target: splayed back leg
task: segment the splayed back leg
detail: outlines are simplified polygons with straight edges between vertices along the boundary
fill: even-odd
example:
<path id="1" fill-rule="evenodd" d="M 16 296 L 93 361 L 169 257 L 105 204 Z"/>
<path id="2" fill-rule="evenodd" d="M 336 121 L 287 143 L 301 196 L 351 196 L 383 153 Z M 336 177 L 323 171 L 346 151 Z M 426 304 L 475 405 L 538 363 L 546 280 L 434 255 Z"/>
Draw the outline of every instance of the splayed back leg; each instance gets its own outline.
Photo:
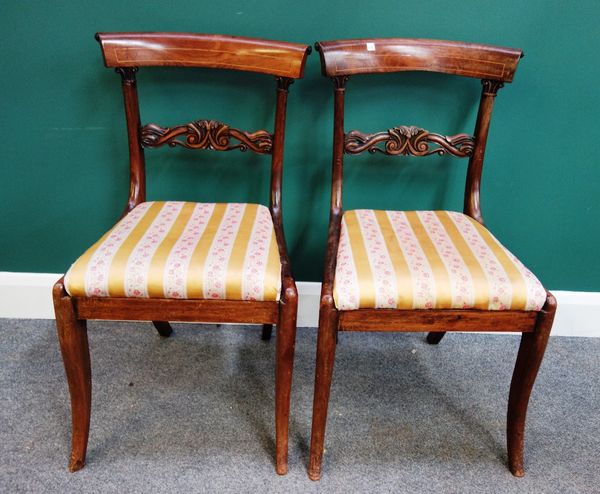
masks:
<path id="1" fill-rule="evenodd" d="M 171 326 L 169 322 L 165 321 L 152 321 L 153 324 L 156 329 L 162 338 L 163 337 L 169 337 L 172 333 L 173 331 Z"/>
<path id="2" fill-rule="evenodd" d="M 429 332 L 426 338 L 427 343 L 434 345 L 438 344 L 442 339 L 446 333 L 444 332 Z"/>

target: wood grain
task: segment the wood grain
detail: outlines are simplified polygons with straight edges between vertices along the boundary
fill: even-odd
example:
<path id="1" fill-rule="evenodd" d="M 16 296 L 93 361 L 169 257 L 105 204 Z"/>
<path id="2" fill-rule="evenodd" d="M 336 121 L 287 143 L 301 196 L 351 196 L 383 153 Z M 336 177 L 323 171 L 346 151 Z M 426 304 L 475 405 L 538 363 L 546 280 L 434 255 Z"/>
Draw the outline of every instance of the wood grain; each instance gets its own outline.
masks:
<path id="1" fill-rule="evenodd" d="M 340 311 L 340 330 L 351 331 L 394 331 L 413 332 L 434 331 L 438 330 L 449 331 L 456 330 L 460 331 L 521 332 L 529 332 L 533 331 L 537 315 L 535 311 L 492 311 L 470 310 L 405 310 L 383 309 L 361 309 L 350 311 Z"/>
<path id="2" fill-rule="evenodd" d="M 511 82 L 522 54 L 522 50 L 486 45 L 437 40 L 419 39 L 388 38 L 386 39 L 355 39 L 331 41 L 320 41 L 315 46 L 321 54 L 321 65 L 323 75 L 330 77 L 349 75 L 387 72 L 420 71 L 438 72 L 469 77 L 490 79 Z"/>
<path id="3" fill-rule="evenodd" d="M 118 68 L 117 71 L 121 76 L 121 82 L 128 136 L 130 179 L 129 196 L 123 214 L 124 215 L 146 199 L 146 186 L 145 163 L 144 151 L 141 144 L 140 128 L 141 128 L 139 104 L 136 77 L 137 68 L 125 67 L 127 68 Z"/>
<path id="4" fill-rule="evenodd" d="M 83 468 L 85 464 L 90 425 L 92 392 L 91 383 L 91 366 L 86 321 L 77 318 L 72 298 L 65 291 L 63 277 L 53 286 L 53 300 L 56 317 L 57 332 L 69 389 L 72 417 L 72 442 L 68 468 L 71 473 Z"/>
<path id="5" fill-rule="evenodd" d="M 173 66 L 215 68 L 255 72 L 291 78 L 302 78 L 306 59 L 310 49 L 307 45 L 251 38 L 209 34 L 177 33 L 125 33 L 97 33 L 96 38 L 100 42 L 106 67 Z"/>
<path id="6" fill-rule="evenodd" d="M 510 387 L 507 415 L 507 439 L 508 461 L 510 472 L 517 477 L 521 477 L 525 474 L 524 463 L 525 425 L 528 406 L 530 397 L 546 348 L 555 316 L 557 305 L 555 297 L 548 291 L 546 304 L 538 314 L 534 333 L 523 333 L 515 365 Z"/>
<path id="7" fill-rule="evenodd" d="M 165 321 L 217 322 L 262 324 L 267 323 L 277 323 L 279 308 L 278 302 L 263 302 L 220 300 L 188 300 L 166 299 L 134 298 L 89 297 L 74 299 L 78 319 Z"/>

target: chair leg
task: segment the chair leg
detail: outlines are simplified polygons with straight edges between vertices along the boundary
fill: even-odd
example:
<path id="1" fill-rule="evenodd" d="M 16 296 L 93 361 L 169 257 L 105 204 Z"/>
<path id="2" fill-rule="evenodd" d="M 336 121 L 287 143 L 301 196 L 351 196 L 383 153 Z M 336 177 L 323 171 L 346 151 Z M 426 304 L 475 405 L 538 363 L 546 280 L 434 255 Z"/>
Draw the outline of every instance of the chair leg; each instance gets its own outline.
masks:
<path id="1" fill-rule="evenodd" d="M 332 305 L 321 305 L 318 335 L 313 410 L 309 466 L 308 471 L 309 478 L 316 481 L 320 479 L 328 405 L 335 354 L 337 333 L 339 317 L 338 312 Z"/>
<path id="2" fill-rule="evenodd" d="M 556 309 L 556 299 L 549 293 L 546 303 L 538 316 L 534 333 L 523 333 L 512 378 L 509 396 L 507 419 L 507 442 L 509 469 L 514 476 L 521 478 L 524 474 L 524 444 L 526 413 L 531 392 L 546 348 Z"/>
<path id="3" fill-rule="evenodd" d="M 72 447 L 68 470 L 74 472 L 84 467 L 89 433 L 91 406 L 91 370 L 86 321 L 77 319 L 72 299 L 64 291 L 62 283 L 60 282 L 55 285 L 54 292 L 54 303 L 58 336 L 71 398 L 72 426 Z"/>
<path id="4" fill-rule="evenodd" d="M 286 288 L 283 300 L 280 304 L 279 320 L 276 335 L 276 363 L 275 392 L 276 408 L 275 412 L 276 432 L 276 473 L 284 476 L 288 470 L 288 443 L 290 402 L 296 331 L 296 324 L 298 300 L 296 286 Z"/>
<path id="5" fill-rule="evenodd" d="M 446 333 L 444 332 L 429 332 L 426 338 L 427 343 L 434 345 L 438 344 L 442 339 Z"/>
<path id="6" fill-rule="evenodd" d="M 158 332 L 161 337 L 169 337 L 172 333 L 173 331 L 171 326 L 169 322 L 165 321 L 152 321 L 152 323 Z"/>
<path id="7" fill-rule="evenodd" d="M 271 324 L 263 324 L 261 338 L 264 341 L 268 341 L 270 340 L 272 335 L 273 325 Z"/>

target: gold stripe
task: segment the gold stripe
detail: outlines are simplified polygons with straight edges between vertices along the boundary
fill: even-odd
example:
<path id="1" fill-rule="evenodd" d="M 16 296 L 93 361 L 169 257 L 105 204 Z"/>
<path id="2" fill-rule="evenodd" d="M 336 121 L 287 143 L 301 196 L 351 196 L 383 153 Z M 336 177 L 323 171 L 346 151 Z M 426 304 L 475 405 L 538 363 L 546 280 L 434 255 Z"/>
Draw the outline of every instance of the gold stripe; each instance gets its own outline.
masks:
<path id="1" fill-rule="evenodd" d="M 376 308 L 376 295 L 373 277 L 368 257 L 367 251 L 365 246 L 356 211 L 349 211 L 345 213 L 343 218 L 346 224 L 348 233 L 348 237 L 357 274 L 359 294 L 359 308 Z"/>
<path id="2" fill-rule="evenodd" d="M 397 299 L 396 301 L 398 309 L 413 309 L 413 284 L 410 270 L 400 246 L 399 242 L 386 211 L 376 210 L 374 213 L 384 240 L 394 269 L 397 287 Z"/>
<path id="3" fill-rule="evenodd" d="M 512 290 L 511 304 L 510 309 L 515 310 L 525 310 L 527 299 L 527 292 L 524 278 L 518 269 L 499 243 L 487 229 L 474 220 L 470 219 L 472 223 L 502 266 L 510 281 Z"/>
<path id="4" fill-rule="evenodd" d="M 426 257 L 432 271 L 435 285 L 435 308 L 448 308 L 452 307 L 452 292 L 448 272 L 425 228 L 422 224 L 420 219 L 416 211 L 407 211 L 405 214 Z"/>
<path id="5" fill-rule="evenodd" d="M 198 299 L 204 298 L 203 287 L 204 289 L 204 269 L 206 260 L 211 246 L 217 233 L 227 209 L 227 204 L 223 203 L 216 203 L 210 218 L 195 248 L 191 258 L 187 274 L 188 275 L 187 284 L 187 298 Z"/>
<path id="6" fill-rule="evenodd" d="M 181 209 L 176 219 L 168 233 L 155 252 L 151 261 L 148 271 L 147 283 L 148 285 L 148 296 L 151 297 L 161 298 L 167 296 L 164 292 L 164 272 L 166 263 L 173 247 L 179 239 L 187 224 L 196 206 L 194 203 L 186 202 Z"/>
<path id="7" fill-rule="evenodd" d="M 125 274 L 127 262 L 131 254 L 135 247 L 151 225 L 165 204 L 164 202 L 155 202 L 152 205 L 133 229 L 127 238 L 119 248 L 113 259 L 109 270 L 108 281 L 108 290 L 109 296 L 116 297 L 121 297 L 125 296 Z"/>
<path id="8" fill-rule="evenodd" d="M 281 265 L 279 255 L 279 251 L 275 231 L 273 230 L 270 243 L 268 256 L 265 270 L 263 300 L 275 301 L 281 285 Z"/>
<path id="9" fill-rule="evenodd" d="M 68 276 L 66 279 L 68 293 L 72 296 L 87 296 L 85 284 L 86 274 L 88 267 L 88 263 L 99 248 L 109 236 L 116 227 L 116 226 L 107 232 L 92 246 L 81 256 L 78 258 L 68 271 Z"/>
<path id="10" fill-rule="evenodd" d="M 448 212 L 444 211 L 435 211 L 436 215 L 443 226 L 452 242 L 462 258 L 470 274 L 473 283 L 474 297 L 474 307 L 478 309 L 489 310 L 490 294 L 489 282 L 481 265 L 470 247 L 461 234 Z"/>
<path id="11" fill-rule="evenodd" d="M 230 255 L 226 273 L 225 292 L 225 298 L 229 300 L 242 300 L 242 284 L 244 264 L 254 224 L 256 219 L 258 208 L 258 204 L 247 204 L 244 211 Z"/>

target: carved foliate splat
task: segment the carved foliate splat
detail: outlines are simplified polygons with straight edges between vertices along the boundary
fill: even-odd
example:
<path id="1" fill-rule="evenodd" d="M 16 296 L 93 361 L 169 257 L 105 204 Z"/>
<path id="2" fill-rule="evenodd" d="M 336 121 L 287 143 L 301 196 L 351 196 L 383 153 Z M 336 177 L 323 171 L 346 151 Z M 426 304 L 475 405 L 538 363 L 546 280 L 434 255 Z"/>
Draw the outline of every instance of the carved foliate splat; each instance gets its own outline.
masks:
<path id="1" fill-rule="evenodd" d="M 467 134 L 459 134 L 452 136 L 444 136 L 439 134 L 431 133 L 426 130 L 413 126 L 397 126 L 386 131 L 370 134 L 365 134 L 355 130 L 345 135 L 345 152 L 349 154 L 357 154 L 367 151 L 372 154 L 378 152 L 388 155 L 402 155 L 423 156 L 435 154 L 440 155 L 451 154 L 458 157 L 466 157 L 472 154 L 474 146 L 474 138 Z M 430 144 L 435 145 L 430 148 Z"/>
<path id="2" fill-rule="evenodd" d="M 199 120 L 186 124 L 168 128 L 164 128 L 154 124 L 145 125 L 141 130 L 141 142 L 144 147 L 157 147 L 167 144 L 171 147 L 180 146 L 192 149 L 208 149 L 223 151 L 238 149 L 243 152 L 250 150 L 259 154 L 271 154 L 274 136 L 265 130 L 261 130 L 251 133 L 238 130 L 218 121 L 212 120 Z M 230 139 L 235 139 L 239 143 L 232 143 Z"/>

